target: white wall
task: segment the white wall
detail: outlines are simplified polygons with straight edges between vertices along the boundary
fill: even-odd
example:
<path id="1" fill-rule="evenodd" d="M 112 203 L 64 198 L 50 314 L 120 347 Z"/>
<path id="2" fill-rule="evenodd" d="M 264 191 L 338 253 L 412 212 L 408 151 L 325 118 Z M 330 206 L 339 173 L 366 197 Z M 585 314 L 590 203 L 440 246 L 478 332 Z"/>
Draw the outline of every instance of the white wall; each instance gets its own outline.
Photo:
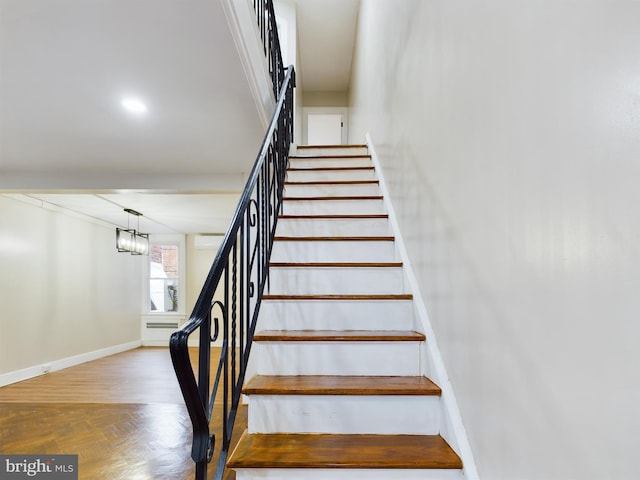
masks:
<path id="1" fill-rule="evenodd" d="M 141 262 L 148 257 L 138 257 L 115 252 L 115 230 L 64 214 L 20 202 L 0 195 L 0 364 L 0 375 L 117 346 L 140 341 L 140 312 Z"/>
<path id="2" fill-rule="evenodd" d="M 300 53 L 298 47 L 297 20 L 297 14 L 295 0 L 274 0 L 274 8 L 279 26 L 279 39 L 281 43 L 281 48 L 283 56 L 283 62 L 285 66 L 293 65 L 295 70 L 298 85 L 302 85 L 301 73 L 298 68 Z M 301 114 L 302 104 L 302 88 L 296 88 L 294 92 L 294 143 L 301 144 L 302 126 Z"/>
<path id="3" fill-rule="evenodd" d="M 203 286 L 224 236 L 222 235 L 210 237 L 210 248 L 196 248 L 195 241 L 197 235 L 187 235 L 187 298 L 186 313 L 187 319 L 192 312 Z"/>
<path id="4" fill-rule="evenodd" d="M 224 235 L 212 236 L 206 240 L 207 247 L 196 247 L 196 235 L 187 235 L 186 241 L 187 247 L 187 307 L 185 320 L 188 321 L 197 301 L 221 245 L 224 239 Z M 226 304 L 224 294 L 225 288 L 224 281 L 221 281 L 214 295 L 214 299 Z M 220 308 L 216 306 L 212 311 L 213 318 L 219 318 L 220 332 L 222 332 L 223 321 Z M 198 346 L 199 333 L 195 332 L 190 337 L 190 345 L 194 346 Z M 221 333 L 217 340 L 212 344 L 216 346 L 222 346 L 223 335 Z"/>
<path id="5" fill-rule="evenodd" d="M 349 102 L 348 91 L 328 91 L 326 92 L 304 92 L 304 107 L 347 107 Z"/>
<path id="6" fill-rule="evenodd" d="M 378 150 L 403 232 L 459 404 L 481 478 L 489 480 L 543 479 L 547 480 L 640 479 L 637 445 L 640 439 L 640 348 L 640 294 L 640 187 L 640 2 L 619 0 L 482 0 L 362 0 L 350 95 L 350 141 L 360 143 L 368 131 Z"/>

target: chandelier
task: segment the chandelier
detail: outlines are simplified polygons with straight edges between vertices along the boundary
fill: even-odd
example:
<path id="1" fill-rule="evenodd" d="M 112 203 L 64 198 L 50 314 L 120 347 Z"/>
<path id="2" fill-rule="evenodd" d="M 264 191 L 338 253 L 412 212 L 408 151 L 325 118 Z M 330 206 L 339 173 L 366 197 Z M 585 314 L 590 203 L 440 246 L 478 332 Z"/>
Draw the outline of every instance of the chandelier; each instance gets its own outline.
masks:
<path id="1" fill-rule="evenodd" d="M 132 209 L 125 208 L 124 210 L 127 214 L 127 229 L 120 228 L 116 228 L 116 246 L 118 252 L 127 252 L 133 255 L 148 255 L 149 251 L 149 234 L 144 234 L 139 232 L 139 219 L 142 214 Z M 131 228 L 131 223 L 132 217 L 135 217 L 137 221 L 137 229 Z"/>

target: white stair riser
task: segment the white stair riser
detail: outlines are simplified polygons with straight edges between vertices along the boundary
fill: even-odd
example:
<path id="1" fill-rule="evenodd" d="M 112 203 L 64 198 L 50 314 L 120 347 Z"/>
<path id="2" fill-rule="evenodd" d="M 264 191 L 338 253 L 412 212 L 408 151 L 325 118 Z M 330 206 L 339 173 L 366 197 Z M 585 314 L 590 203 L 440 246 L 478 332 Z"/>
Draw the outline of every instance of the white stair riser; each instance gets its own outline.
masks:
<path id="1" fill-rule="evenodd" d="M 269 293 L 295 295 L 304 294 L 405 294 L 403 272 L 401 267 L 273 267 L 269 269 L 270 285 Z"/>
<path id="2" fill-rule="evenodd" d="M 318 185 L 314 184 L 308 185 L 303 184 L 301 185 L 286 185 L 284 191 L 284 196 L 295 197 L 316 197 L 339 196 L 376 196 L 380 195 L 379 185 L 375 183 L 368 183 L 366 184 L 324 184 Z"/>
<path id="3" fill-rule="evenodd" d="M 395 245 L 393 241 L 293 241 L 279 240 L 274 243 L 271 258 L 271 262 L 338 262 L 342 261 L 361 262 L 387 262 L 396 260 Z"/>
<path id="4" fill-rule="evenodd" d="M 388 219 L 384 218 L 328 219 L 287 219 L 279 218 L 277 228 L 276 235 L 287 236 L 384 236 L 391 235 L 391 230 Z"/>
<path id="5" fill-rule="evenodd" d="M 324 433 L 347 434 L 413 434 L 434 435 L 440 433 L 440 396 L 352 396 L 330 395 L 250 395 L 248 426 L 249 433 Z"/>
<path id="6" fill-rule="evenodd" d="M 257 373 L 261 375 L 397 375 L 420 375 L 420 342 L 271 342 L 258 341 L 254 345 L 257 349 Z"/>
<path id="7" fill-rule="evenodd" d="M 365 170 L 303 170 L 293 171 L 289 170 L 287 173 L 287 181 L 294 182 L 307 181 L 346 181 L 369 180 L 375 180 L 377 177 L 374 169 L 367 169 Z"/>
<path id="8" fill-rule="evenodd" d="M 463 471 L 450 469 L 396 469 L 392 470 L 382 469 L 309 469 L 236 469 L 236 480 L 354 480 L 464 480 Z"/>
<path id="9" fill-rule="evenodd" d="M 342 168 L 365 167 L 373 166 L 370 158 L 366 156 L 346 157 L 347 156 L 338 158 L 328 157 L 312 157 L 308 158 L 290 157 L 289 162 L 289 168 Z"/>
<path id="10" fill-rule="evenodd" d="M 415 330 L 413 318 L 413 306 L 411 300 L 263 300 L 260 311 L 258 330 Z"/>
<path id="11" fill-rule="evenodd" d="M 329 148 L 321 146 L 313 146 L 315 147 L 298 148 L 290 155 L 301 156 L 308 156 L 325 155 L 329 156 L 342 155 L 368 155 L 368 150 L 366 146 L 358 147 L 353 146 L 337 147 L 333 147 Z"/>
<path id="12" fill-rule="evenodd" d="M 285 200 L 282 205 L 282 213 L 286 215 L 299 215 L 303 214 L 310 215 L 326 215 L 349 214 L 382 214 L 386 213 L 383 200 L 372 200 Z"/>

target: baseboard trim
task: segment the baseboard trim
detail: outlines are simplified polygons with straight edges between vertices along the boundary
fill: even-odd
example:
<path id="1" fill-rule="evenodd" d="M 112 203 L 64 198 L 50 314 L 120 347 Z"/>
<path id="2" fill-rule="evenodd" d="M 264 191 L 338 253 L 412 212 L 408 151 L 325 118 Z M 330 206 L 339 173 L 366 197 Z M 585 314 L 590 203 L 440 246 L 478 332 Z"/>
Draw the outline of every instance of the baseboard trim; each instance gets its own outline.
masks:
<path id="1" fill-rule="evenodd" d="M 129 342 L 61 359 L 6 373 L 0 375 L 0 387 L 25 380 L 54 371 L 60 370 L 129 350 L 139 347 L 143 344 L 139 339 L 135 341 Z"/>
<path id="2" fill-rule="evenodd" d="M 169 347 L 169 340 L 144 340 L 141 342 L 141 346 L 146 347 Z"/>

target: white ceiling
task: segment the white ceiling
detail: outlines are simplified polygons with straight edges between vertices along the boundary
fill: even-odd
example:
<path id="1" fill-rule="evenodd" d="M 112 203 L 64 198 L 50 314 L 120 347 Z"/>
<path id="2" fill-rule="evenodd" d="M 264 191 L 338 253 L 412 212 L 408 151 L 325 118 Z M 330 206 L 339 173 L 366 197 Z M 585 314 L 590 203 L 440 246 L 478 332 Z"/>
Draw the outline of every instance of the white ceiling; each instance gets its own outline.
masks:
<path id="1" fill-rule="evenodd" d="M 248 172 L 264 132 L 220 2 L 208 0 L 54 0 L 0 0 L 0 157 L 4 186 L 22 188 L 33 173 L 49 179 L 52 188 L 86 188 L 86 176 L 107 176 L 119 188 L 119 179 L 126 179 L 128 187 L 147 188 L 152 171 L 155 189 L 163 177 L 168 186 L 176 186 L 175 175 L 183 180 L 201 175 Z M 121 98 L 134 95 L 140 97 L 148 105 L 148 113 L 138 116 L 129 114 L 121 106 Z"/>
<path id="2" fill-rule="evenodd" d="M 351 71 L 351 66 L 360 0 L 296 0 L 297 8 L 297 19 L 301 77 L 304 91 L 334 91 L 343 92 L 348 90 Z"/>
<path id="3" fill-rule="evenodd" d="M 220 233 L 225 230 L 265 132 L 219 0 L 0 0 L 0 192 L 29 195 L 22 200 L 43 202 L 126 227 L 125 207 L 143 212 L 140 230 L 152 233 Z M 297 5 L 302 86 L 305 90 L 347 90 L 358 0 L 295 0 Z M 138 96 L 149 108 L 143 116 L 131 115 L 120 106 L 125 95 Z"/>
<path id="4" fill-rule="evenodd" d="M 40 207 L 88 217 L 104 224 L 126 228 L 130 227 L 144 233 L 159 234 L 197 234 L 201 233 L 216 234 L 224 234 L 239 200 L 240 193 L 192 194 L 164 194 L 135 192 L 119 193 L 66 194 L 62 193 L 37 193 L 4 194 L 8 197 Z M 132 209 L 144 214 L 140 217 L 135 217 L 125 213 L 124 208 Z"/>

